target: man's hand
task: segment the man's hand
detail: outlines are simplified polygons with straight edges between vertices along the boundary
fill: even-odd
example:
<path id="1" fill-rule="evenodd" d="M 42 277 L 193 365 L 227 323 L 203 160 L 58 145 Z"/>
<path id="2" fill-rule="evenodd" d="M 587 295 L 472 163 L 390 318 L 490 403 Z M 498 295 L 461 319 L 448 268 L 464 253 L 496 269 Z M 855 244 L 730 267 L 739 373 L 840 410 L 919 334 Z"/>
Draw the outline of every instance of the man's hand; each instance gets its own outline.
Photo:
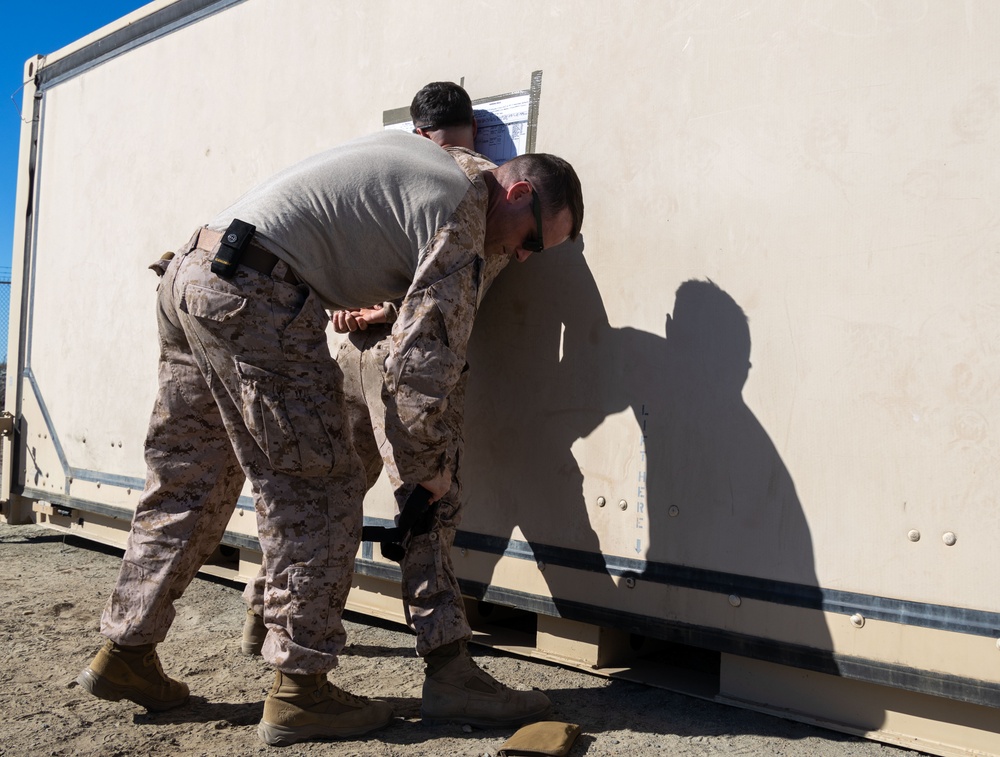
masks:
<path id="1" fill-rule="evenodd" d="M 344 333 L 367 329 L 369 325 L 386 323 L 386 312 L 384 306 L 380 305 L 373 308 L 364 308 L 357 310 L 342 310 L 334 311 L 331 315 L 331 321 L 337 333 Z"/>
<path id="2" fill-rule="evenodd" d="M 440 472 L 433 478 L 427 481 L 421 482 L 421 486 L 426 489 L 432 494 L 431 503 L 435 502 L 447 494 L 451 487 L 452 481 L 451 471 Z"/>

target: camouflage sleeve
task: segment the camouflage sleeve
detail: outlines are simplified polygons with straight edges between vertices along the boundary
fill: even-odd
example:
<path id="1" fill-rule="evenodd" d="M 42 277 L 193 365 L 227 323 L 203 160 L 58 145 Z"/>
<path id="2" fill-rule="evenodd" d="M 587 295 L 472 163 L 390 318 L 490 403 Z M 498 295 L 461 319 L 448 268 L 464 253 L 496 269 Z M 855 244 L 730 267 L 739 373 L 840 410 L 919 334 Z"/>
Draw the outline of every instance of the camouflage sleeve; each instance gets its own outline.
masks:
<path id="1" fill-rule="evenodd" d="M 423 253 L 412 284 L 399 309 L 390 340 L 389 355 L 386 360 L 386 431 L 401 478 L 408 483 L 416 483 L 430 479 L 441 470 L 452 467 L 455 447 L 455 430 L 448 421 L 455 413 L 448 413 L 449 397 L 466 368 L 466 351 L 480 297 L 487 194 L 481 175 L 475 170 L 471 188 L 447 223 L 439 228 Z"/>
<path id="2" fill-rule="evenodd" d="M 397 320 L 399 308 L 401 301 L 386 301 L 381 304 L 385 314 L 385 324 L 392 324 Z"/>
<path id="3" fill-rule="evenodd" d="M 476 170 L 485 171 L 498 167 L 482 155 L 466 148 L 460 147 L 448 147 L 445 148 L 466 172 L 470 173 Z M 492 256 L 484 261 L 478 298 L 480 304 L 487 291 L 497 276 L 510 261 L 509 256 Z"/>
<path id="4" fill-rule="evenodd" d="M 479 304 L 481 304 L 483 298 L 494 281 L 499 274 L 507 265 L 510 262 L 511 258 L 507 256 L 491 256 L 484 261 L 479 294 Z"/>

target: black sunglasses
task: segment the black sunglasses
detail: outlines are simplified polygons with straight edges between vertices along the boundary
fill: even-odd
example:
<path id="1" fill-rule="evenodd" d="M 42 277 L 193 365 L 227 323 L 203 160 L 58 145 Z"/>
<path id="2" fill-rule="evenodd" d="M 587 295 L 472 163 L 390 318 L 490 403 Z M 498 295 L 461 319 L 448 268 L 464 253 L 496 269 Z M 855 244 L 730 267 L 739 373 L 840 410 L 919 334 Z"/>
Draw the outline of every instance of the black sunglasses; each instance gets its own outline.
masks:
<path id="1" fill-rule="evenodd" d="M 532 253 L 541 253 L 544 249 L 544 245 L 542 229 L 542 216 L 540 200 L 536 191 L 532 187 L 532 207 L 536 223 L 536 234 L 534 238 L 523 242 L 521 248 Z"/>

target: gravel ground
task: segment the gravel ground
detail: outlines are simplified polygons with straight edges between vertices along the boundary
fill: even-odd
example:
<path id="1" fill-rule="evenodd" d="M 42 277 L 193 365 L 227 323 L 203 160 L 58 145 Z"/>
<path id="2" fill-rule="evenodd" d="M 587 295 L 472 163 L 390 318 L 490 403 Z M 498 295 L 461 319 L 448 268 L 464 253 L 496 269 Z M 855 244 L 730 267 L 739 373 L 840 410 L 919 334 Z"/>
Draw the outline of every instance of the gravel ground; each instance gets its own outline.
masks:
<path id="1" fill-rule="evenodd" d="M 102 642 L 97 630 L 100 613 L 117 573 L 121 552 L 37 526 L 0 526 L 0 636 L 9 661 L 0 670 L 4 718 L 0 719 L 0 755 L 124 757 L 135 755 L 211 755 L 217 757 L 272 753 L 286 756 L 332 754 L 359 757 L 449 756 L 493 757 L 511 732 L 457 726 L 421 726 L 418 713 L 423 666 L 413 653 L 413 638 L 405 629 L 352 615 L 348 625 L 349 646 L 332 678 L 353 693 L 388 699 L 399 717 L 392 725 L 364 740 L 305 744 L 279 749 L 266 747 L 254 733 L 273 674 L 261 660 L 239 654 L 239 635 L 245 612 L 237 585 L 198 578 L 177 605 L 177 618 L 167 641 L 159 647 L 165 671 L 191 685 L 192 701 L 182 708 L 155 715 L 127 702 L 110 703 L 93 698 L 74 683 Z M 916 753 L 829 731 L 628 682 L 610 680 L 540 662 L 515 658 L 477 647 L 473 650 L 480 664 L 498 679 L 520 688 L 537 687 L 547 691 L 555 704 L 551 719 L 581 724 L 582 730 L 570 757 L 633 755 L 778 755 L 884 757 Z"/>

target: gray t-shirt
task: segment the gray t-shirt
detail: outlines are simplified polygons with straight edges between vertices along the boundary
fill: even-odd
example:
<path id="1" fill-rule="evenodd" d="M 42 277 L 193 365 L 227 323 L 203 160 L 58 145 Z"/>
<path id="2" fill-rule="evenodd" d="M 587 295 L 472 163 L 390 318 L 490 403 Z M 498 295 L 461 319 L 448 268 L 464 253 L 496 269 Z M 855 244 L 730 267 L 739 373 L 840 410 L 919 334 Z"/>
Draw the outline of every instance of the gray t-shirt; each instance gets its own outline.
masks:
<path id="1" fill-rule="evenodd" d="M 404 296 L 412 280 L 421 252 L 471 188 L 471 181 L 448 153 L 426 138 L 398 131 L 389 131 L 358 139 L 315 156 L 277 174 L 250 191 L 208 224 L 211 229 L 224 230 L 235 217 L 256 226 L 258 242 L 290 265 L 330 309 L 365 307 Z"/>

